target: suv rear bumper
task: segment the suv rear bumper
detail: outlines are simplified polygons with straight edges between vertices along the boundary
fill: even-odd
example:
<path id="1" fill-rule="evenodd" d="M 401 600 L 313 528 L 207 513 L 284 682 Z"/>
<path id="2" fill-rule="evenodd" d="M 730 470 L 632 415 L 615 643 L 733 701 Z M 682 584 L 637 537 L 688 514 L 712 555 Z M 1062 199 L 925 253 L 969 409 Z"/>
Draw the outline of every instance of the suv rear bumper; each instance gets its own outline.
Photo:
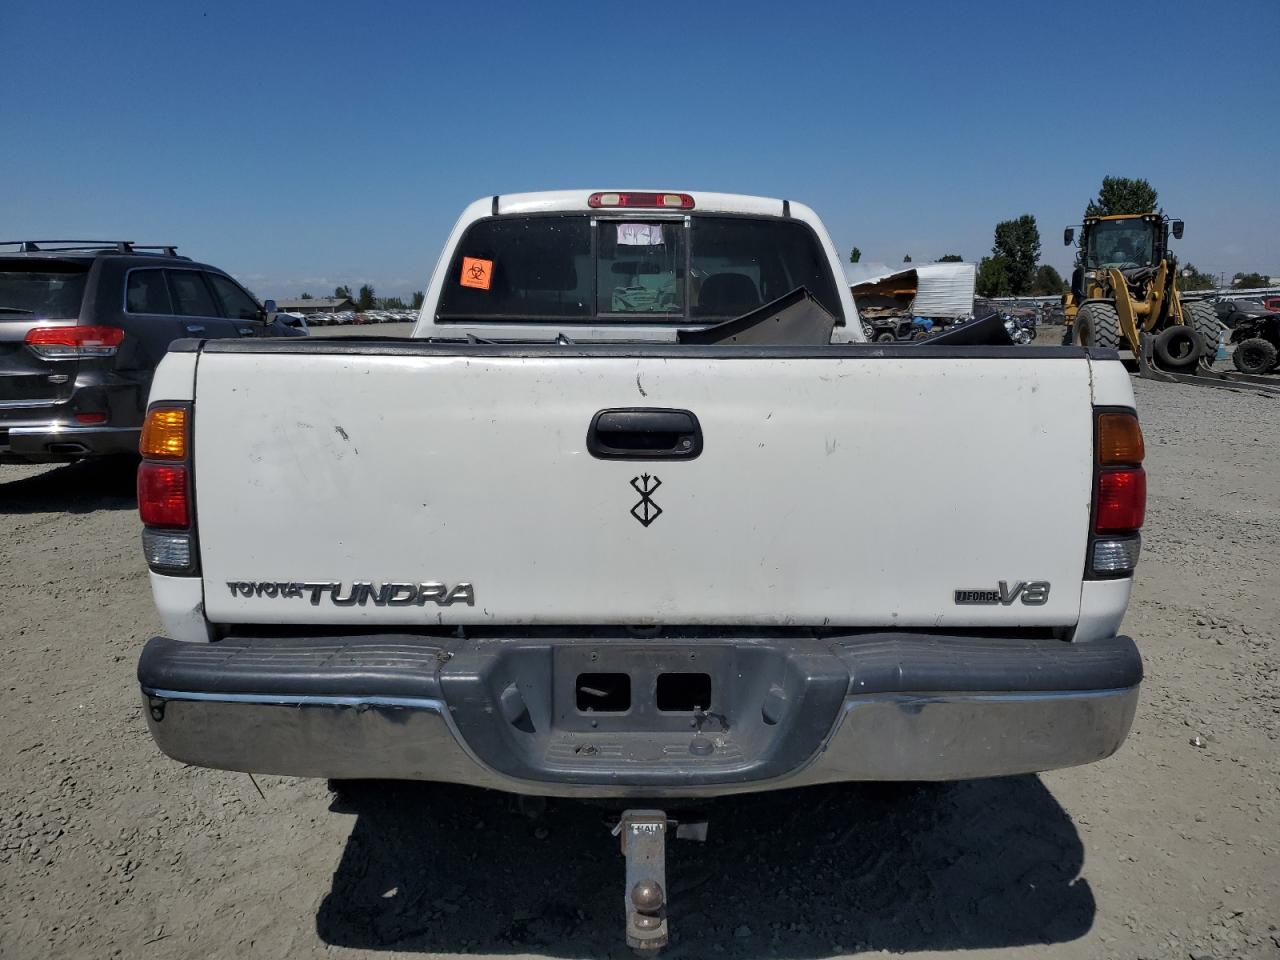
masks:
<path id="1" fill-rule="evenodd" d="M 32 423 L 10 425 L 0 424 L 0 462 L 65 462 L 84 458 L 137 452 L 140 436 L 140 427 L 94 426 L 70 425 L 58 422 Z"/>
<path id="2" fill-rule="evenodd" d="M 631 637 L 459 639 L 412 636 L 275 638 L 242 636 L 204 645 L 156 638 L 145 647 L 138 669 L 150 731 L 162 751 L 179 761 L 216 768 L 298 776 L 440 780 L 527 794 L 605 797 L 701 797 L 852 780 L 949 780 L 1032 772 L 1093 762 L 1112 754 L 1128 735 L 1143 669 L 1136 647 L 1127 636 L 1074 645 L 1060 640 L 887 634 L 734 638 L 712 635 L 640 640 Z M 653 704 L 656 676 L 678 671 L 708 676 L 713 690 L 708 711 L 658 711 Z M 582 675 L 628 675 L 632 697 L 625 712 L 580 712 L 575 696 Z"/>

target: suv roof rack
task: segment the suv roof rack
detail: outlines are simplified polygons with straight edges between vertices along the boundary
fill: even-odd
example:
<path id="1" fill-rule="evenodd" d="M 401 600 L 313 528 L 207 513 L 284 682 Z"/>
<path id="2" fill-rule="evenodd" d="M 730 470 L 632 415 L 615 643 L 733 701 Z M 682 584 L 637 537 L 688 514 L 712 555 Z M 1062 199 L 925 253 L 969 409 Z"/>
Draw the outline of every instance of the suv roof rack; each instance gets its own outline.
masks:
<path id="1" fill-rule="evenodd" d="M 74 251 L 97 252 L 110 252 L 128 254 L 143 251 L 161 251 L 165 256 L 178 257 L 176 245 L 140 245 L 128 240 L 16 240 L 14 241 L 0 241 L 0 246 L 17 246 L 21 252 L 70 252 Z"/>

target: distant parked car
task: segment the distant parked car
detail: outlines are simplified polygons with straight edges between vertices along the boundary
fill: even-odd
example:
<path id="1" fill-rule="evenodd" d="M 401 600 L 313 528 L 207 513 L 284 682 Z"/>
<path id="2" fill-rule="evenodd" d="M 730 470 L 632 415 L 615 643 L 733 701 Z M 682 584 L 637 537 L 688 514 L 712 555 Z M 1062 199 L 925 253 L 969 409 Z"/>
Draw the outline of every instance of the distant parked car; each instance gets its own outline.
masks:
<path id="1" fill-rule="evenodd" d="M 1274 312 L 1280 312 L 1280 296 L 1272 296 L 1263 298 L 1262 303 L 1267 310 Z"/>
<path id="2" fill-rule="evenodd" d="M 271 335 L 307 335 L 309 331 L 309 324 L 307 319 L 303 314 L 287 312 L 277 312 L 272 319 L 272 324 L 278 327 L 284 327 L 287 332 L 278 333 L 273 331 Z"/>
<path id="3" fill-rule="evenodd" d="M 286 325 L 266 322 L 274 303 L 261 304 L 229 275 L 215 267 L 177 255 L 175 247 L 140 246 L 127 242 L 16 241 L 0 243 L 0 462 L 65 462 L 106 455 L 136 452 L 153 372 L 174 339 L 225 339 L 289 335 Z"/>
<path id="4" fill-rule="evenodd" d="M 1242 322 L 1250 318 L 1264 316 L 1277 311 L 1267 307 L 1265 301 L 1246 299 L 1221 299 L 1214 303 L 1214 309 L 1219 320 L 1229 329 L 1233 329 Z"/>

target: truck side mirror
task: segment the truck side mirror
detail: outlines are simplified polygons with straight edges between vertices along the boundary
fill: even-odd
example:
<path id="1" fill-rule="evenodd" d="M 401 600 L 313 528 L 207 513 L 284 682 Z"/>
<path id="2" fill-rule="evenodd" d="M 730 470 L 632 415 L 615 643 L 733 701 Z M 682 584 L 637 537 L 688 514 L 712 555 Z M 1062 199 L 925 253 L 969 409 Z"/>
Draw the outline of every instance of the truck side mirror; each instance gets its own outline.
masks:
<path id="1" fill-rule="evenodd" d="M 1074 228 L 1070 227 L 1064 228 L 1063 239 L 1064 245 L 1071 245 L 1074 238 Z"/>
<path id="2" fill-rule="evenodd" d="M 263 302 L 264 310 L 269 314 L 277 313 L 277 302 L 273 299 L 268 299 Z"/>
<path id="3" fill-rule="evenodd" d="M 1172 233 L 1175 239 L 1180 239 L 1183 237 L 1184 229 L 1184 222 L 1180 220 L 1173 220 L 1171 223 L 1171 227 Z"/>

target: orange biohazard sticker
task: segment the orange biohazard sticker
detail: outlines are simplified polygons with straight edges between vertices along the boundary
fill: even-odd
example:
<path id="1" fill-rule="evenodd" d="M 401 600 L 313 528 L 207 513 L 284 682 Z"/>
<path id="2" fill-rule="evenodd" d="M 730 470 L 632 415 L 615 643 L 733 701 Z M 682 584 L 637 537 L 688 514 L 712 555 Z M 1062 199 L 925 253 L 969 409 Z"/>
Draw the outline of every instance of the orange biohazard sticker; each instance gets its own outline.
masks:
<path id="1" fill-rule="evenodd" d="M 493 261 L 489 260 L 469 257 L 463 257 L 460 281 L 462 286 L 486 290 L 490 290 L 492 277 Z"/>

